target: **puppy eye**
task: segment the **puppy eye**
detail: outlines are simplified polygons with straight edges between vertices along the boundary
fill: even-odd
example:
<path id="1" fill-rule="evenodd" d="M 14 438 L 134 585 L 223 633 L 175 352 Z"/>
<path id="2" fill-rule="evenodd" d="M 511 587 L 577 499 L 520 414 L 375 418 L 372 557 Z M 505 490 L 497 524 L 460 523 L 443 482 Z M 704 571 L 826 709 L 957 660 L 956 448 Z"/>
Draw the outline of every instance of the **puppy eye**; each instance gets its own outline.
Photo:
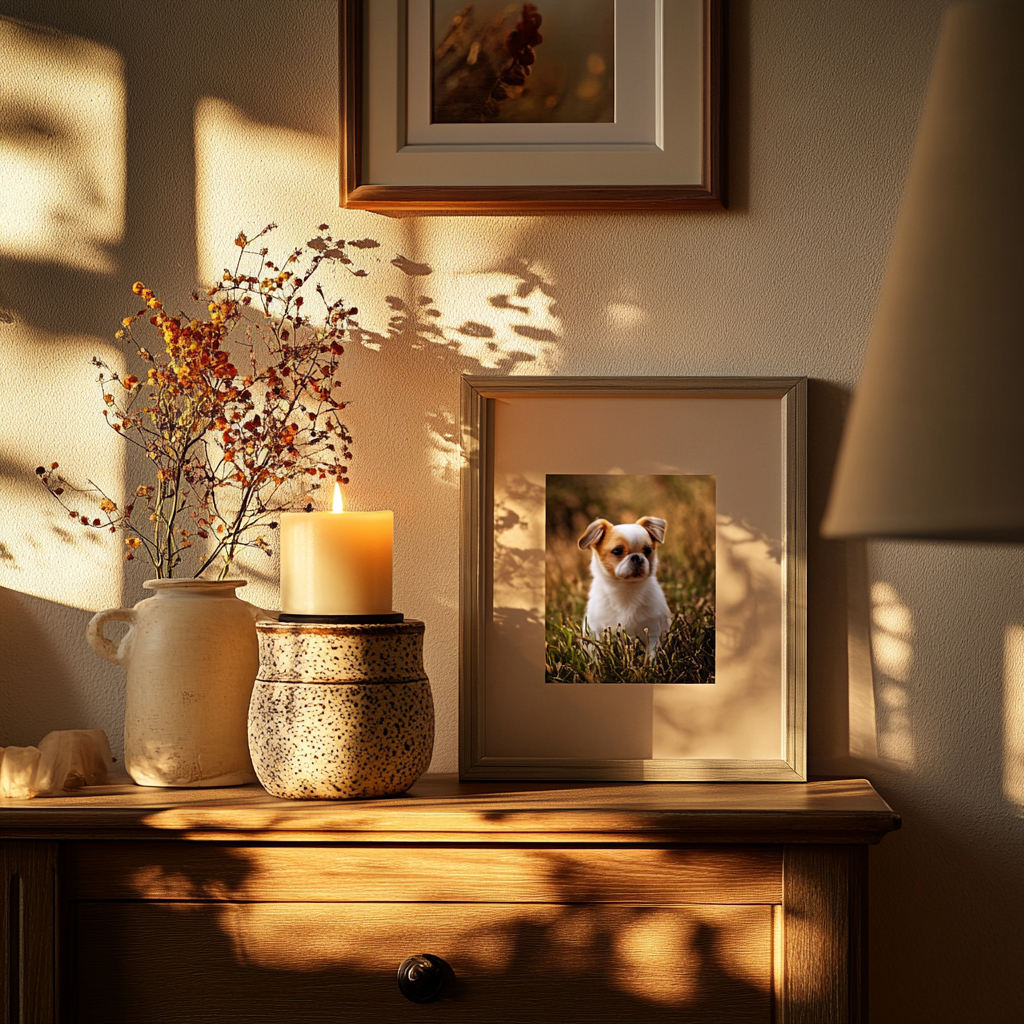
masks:
<path id="1" fill-rule="evenodd" d="M 652 548 L 649 546 L 644 546 L 643 551 L 644 555 L 649 557 L 652 552 Z"/>
<path id="2" fill-rule="evenodd" d="M 621 556 L 624 552 L 623 546 L 619 545 L 612 549 L 611 554 L 616 557 Z"/>

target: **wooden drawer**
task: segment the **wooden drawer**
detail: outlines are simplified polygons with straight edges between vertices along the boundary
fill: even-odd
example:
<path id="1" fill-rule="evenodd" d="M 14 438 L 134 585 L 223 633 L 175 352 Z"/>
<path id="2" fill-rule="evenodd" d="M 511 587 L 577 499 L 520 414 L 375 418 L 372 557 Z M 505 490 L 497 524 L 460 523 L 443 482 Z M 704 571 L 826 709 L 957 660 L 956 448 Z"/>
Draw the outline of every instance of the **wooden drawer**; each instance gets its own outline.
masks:
<path id="1" fill-rule="evenodd" d="M 119 1021 L 395 1021 L 549 1022 L 692 1021 L 738 1024 L 772 1021 L 774 911 L 770 905 L 678 905 L 454 903 L 288 903 L 81 901 L 74 904 L 72 930 L 76 971 L 72 1019 L 86 1023 Z M 439 1001 L 421 1005 L 408 1002 L 397 989 L 396 969 L 407 956 L 426 951 L 445 958 L 455 975 Z"/>
<path id="2" fill-rule="evenodd" d="M 134 842 L 85 842 L 68 851 L 66 875 L 77 973 L 71 1018 L 83 1022 L 126 1020 L 379 1021 L 657 1021 L 769 1022 L 772 1018 L 775 908 L 782 900 L 782 856 L 779 848 L 551 846 L 373 846 Z M 426 1005 L 411 1004 L 397 989 L 396 969 L 408 956 L 426 952 L 442 957 L 454 971 L 441 1001 Z"/>

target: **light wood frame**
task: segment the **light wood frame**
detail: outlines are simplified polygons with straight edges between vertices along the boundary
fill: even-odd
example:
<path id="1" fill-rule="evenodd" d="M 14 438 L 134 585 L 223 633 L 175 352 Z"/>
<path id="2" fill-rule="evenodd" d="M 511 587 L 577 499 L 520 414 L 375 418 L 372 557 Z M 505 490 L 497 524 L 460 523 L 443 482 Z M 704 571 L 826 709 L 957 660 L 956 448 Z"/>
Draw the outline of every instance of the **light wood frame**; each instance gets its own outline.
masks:
<path id="1" fill-rule="evenodd" d="M 461 475 L 460 684 L 460 771 L 462 779 L 806 782 L 806 378 L 732 378 L 686 377 L 664 378 L 594 377 L 568 378 L 468 376 L 462 382 L 461 425 L 463 460 Z M 492 582 L 494 403 L 528 397 L 588 397 L 775 398 L 779 403 L 782 445 L 781 515 L 783 543 L 781 579 L 783 616 L 781 699 L 783 711 L 781 759 L 713 759 L 595 760 L 488 756 L 485 746 L 483 689 L 486 685 L 485 634 Z"/>
<path id="2" fill-rule="evenodd" d="M 366 179 L 364 164 L 368 132 L 372 130 L 365 113 L 370 78 L 364 36 L 367 0 L 340 0 L 341 207 L 395 213 L 430 213 L 520 214 L 587 210 L 591 211 L 723 209 L 726 205 L 725 146 L 725 0 L 702 0 L 702 28 L 701 180 L 686 184 L 586 185 L 559 184 L 520 186 L 379 184 Z"/>

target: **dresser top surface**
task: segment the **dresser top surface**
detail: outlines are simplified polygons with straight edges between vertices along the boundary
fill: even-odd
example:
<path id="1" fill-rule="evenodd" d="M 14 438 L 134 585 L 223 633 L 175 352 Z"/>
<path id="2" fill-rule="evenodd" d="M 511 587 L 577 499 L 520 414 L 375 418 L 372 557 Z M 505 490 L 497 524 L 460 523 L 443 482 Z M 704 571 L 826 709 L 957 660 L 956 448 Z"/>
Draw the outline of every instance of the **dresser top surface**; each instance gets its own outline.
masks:
<path id="1" fill-rule="evenodd" d="M 874 842 L 900 825 L 900 819 L 865 779 L 816 780 L 805 784 L 685 783 L 498 783 L 460 782 L 455 775 L 426 775 L 400 797 L 362 801 L 288 801 L 272 797 L 257 785 L 220 789 L 157 789 L 129 784 L 87 787 L 74 796 L 25 800 L 0 799 L 0 838 L 104 838 L 175 837 L 323 841 L 544 841 L 551 837 L 581 841 L 614 839 L 722 842 Z"/>

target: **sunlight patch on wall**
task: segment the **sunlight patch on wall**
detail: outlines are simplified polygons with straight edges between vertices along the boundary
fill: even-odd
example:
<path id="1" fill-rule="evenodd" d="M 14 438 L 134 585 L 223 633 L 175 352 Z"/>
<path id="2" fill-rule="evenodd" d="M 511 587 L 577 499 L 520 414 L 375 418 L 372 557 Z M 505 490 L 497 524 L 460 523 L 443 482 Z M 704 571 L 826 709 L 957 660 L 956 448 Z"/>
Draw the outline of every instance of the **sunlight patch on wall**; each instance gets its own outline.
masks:
<path id="1" fill-rule="evenodd" d="M 325 219 L 325 199 L 337 196 L 337 144 L 329 138 L 255 121 L 236 107 L 217 98 L 201 98 L 195 110 L 196 203 L 196 240 L 200 283 L 209 284 L 227 267 L 233 269 L 238 253 L 231 242 L 241 230 L 252 236 L 271 221 L 279 224 L 267 243 L 272 254 L 284 254 L 312 237 L 315 227 Z"/>
<path id="2" fill-rule="evenodd" d="M 500 369 L 508 373 L 550 374 L 557 371 L 559 346 L 562 340 L 561 320 L 554 312 L 555 301 L 543 276 L 525 267 L 522 272 L 490 271 L 464 272 L 445 277 L 438 288 L 441 316 L 438 322 L 448 340 L 457 346 L 460 357 L 473 363 L 473 369 Z"/>
<path id="3" fill-rule="evenodd" d="M 377 352 L 396 339 L 425 354 L 434 349 L 437 357 L 470 374 L 485 370 L 542 375 L 556 372 L 562 340 L 560 319 L 554 311 L 555 303 L 549 283 L 531 270 L 463 270 L 413 263 L 400 253 L 395 258 L 385 245 L 368 257 L 364 252 L 354 257 L 371 275 L 345 291 L 359 302 L 360 345 Z M 405 272 L 406 280 L 396 275 L 389 263 Z M 412 238 L 412 245 L 424 245 L 422 238 Z"/>
<path id="4" fill-rule="evenodd" d="M 432 475 L 436 481 L 451 487 L 458 487 L 463 460 L 462 450 L 458 437 L 458 426 L 453 413 L 446 411 L 435 413 L 427 412 L 427 451 Z"/>
<path id="5" fill-rule="evenodd" d="M 632 327 L 645 322 L 648 318 L 647 312 L 634 303 L 618 301 L 608 302 L 606 310 L 610 324 L 617 327 Z"/>
<path id="6" fill-rule="evenodd" d="M 443 270 L 419 262 L 415 251 L 399 252 L 387 238 L 378 238 L 381 247 L 353 250 L 353 258 L 371 277 L 355 282 L 344 268 L 324 264 L 319 272 L 326 292 L 350 295 L 360 308 L 361 346 L 377 352 L 396 334 L 420 349 L 436 348 L 457 359 L 468 372 L 491 369 L 536 374 L 555 373 L 562 331 L 548 277 L 538 268 Z M 365 231 L 346 227 L 353 215 L 337 209 L 337 156 L 335 140 L 253 120 L 237 107 L 209 96 L 197 104 L 195 115 L 197 250 L 200 282 L 207 284 L 235 265 L 238 253 L 232 243 L 240 230 L 252 236 L 271 221 L 279 225 L 266 242 L 272 256 L 282 256 L 311 237 L 318 223 L 325 222 L 349 242 L 363 238 Z M 419 224 L 406 233 L 416 248 L 451 245 L 451 238 L 435 239 L 432 233 L 441 226 Z M 395 225 L 383 222 L 379 234 L 395 237 Z M 446 462 L 438 471 L 447 475 L 451 468 Z"/>
<path id="7" fill-rule="evenodd" d="M 126 172 L 126 98 L 123 63 L 119 52 L 88 40 L 0 19 L 0 95 L 0 196 L 0 253 L 22 259 L 55 264 L 110 274 L 116 267 L 108 249 L 120 242 L 124 232 Z"/>
<path id="8" fill-rule="evenodd" d="M 1004 642 L 1004 701 L 1003 774 L 1003 789 L 1005 797 L 1020 809 L 1024 810 L 1024 626 L 1007 626 Z"/>
<path id="9" fill-rule="evenodd" d="M 871 621 L 872 617 L 866 544 L 863 540 L 848 540 L 846 544 L 847 564 L 847 636 L 849 753 L 852 757 L 872 760 L 878 757 L 874 669 L 871 640 Z"/>
<path id="10" fill-rule="evenodd" d="M 911 726 L 909 682 L 914 653 L 912 642 L 915 631 L 912 611 L 902 600 L 895 587 L 885 582 L 875 582 L 871 588 L 872 618 L 871 647 L 876 667 L 883 677 L 876 688 L 879 754 L 884 758 L 907 764 L 913 763 L 915 751 Z"/>
<path id="11" fill-rule="evenodd" d="M 426 253 L 441 254 L 429 277 L 420 278 L 421 292 L 432 300 L 434 334 L 425 334 L 426 344 L 436 343 L 457 358 L 463 372 L 498 370 L 510 374 L 544 375 L 558 373 L 564 341 L 563 321 L 557 310 L 557 272 L 534 257 L 523 257 L 523 244 L 533 228 L 511 218 L 482 219 L 483 234 L 457 234 L 450 220 L 443 218 L 411 218 L 402 222 L 411 256 L 421 260 Z"/>
<path id="12" fill-rule="evenodd" d="M 0 587 L 81 609 L 92 610 L 120 605 L 123 579 L 123 538 L 76 524 L 38 480 L 34 468 L 57 461 L 62 472 L 78 485 L 92 477 L 117 503 L 123 500 L 125 472 L 125 443 L 106 425 L 101 412 L 103 406 L 90 357 L 98 354 L 114 368 L 124 371 L 122 351 L 93 337 L 57 337 L 18 325 L 4 326 L 0 352 L 0 379 L 23 382 L 20 388 L 9 387 L 0 424 Z M 41 387 L 59 382 L 61 401 L 57 410 L 41 401 Z M 73 506 L 83 514 L 95 514 L 95 501 L 83 497 Z"/>

